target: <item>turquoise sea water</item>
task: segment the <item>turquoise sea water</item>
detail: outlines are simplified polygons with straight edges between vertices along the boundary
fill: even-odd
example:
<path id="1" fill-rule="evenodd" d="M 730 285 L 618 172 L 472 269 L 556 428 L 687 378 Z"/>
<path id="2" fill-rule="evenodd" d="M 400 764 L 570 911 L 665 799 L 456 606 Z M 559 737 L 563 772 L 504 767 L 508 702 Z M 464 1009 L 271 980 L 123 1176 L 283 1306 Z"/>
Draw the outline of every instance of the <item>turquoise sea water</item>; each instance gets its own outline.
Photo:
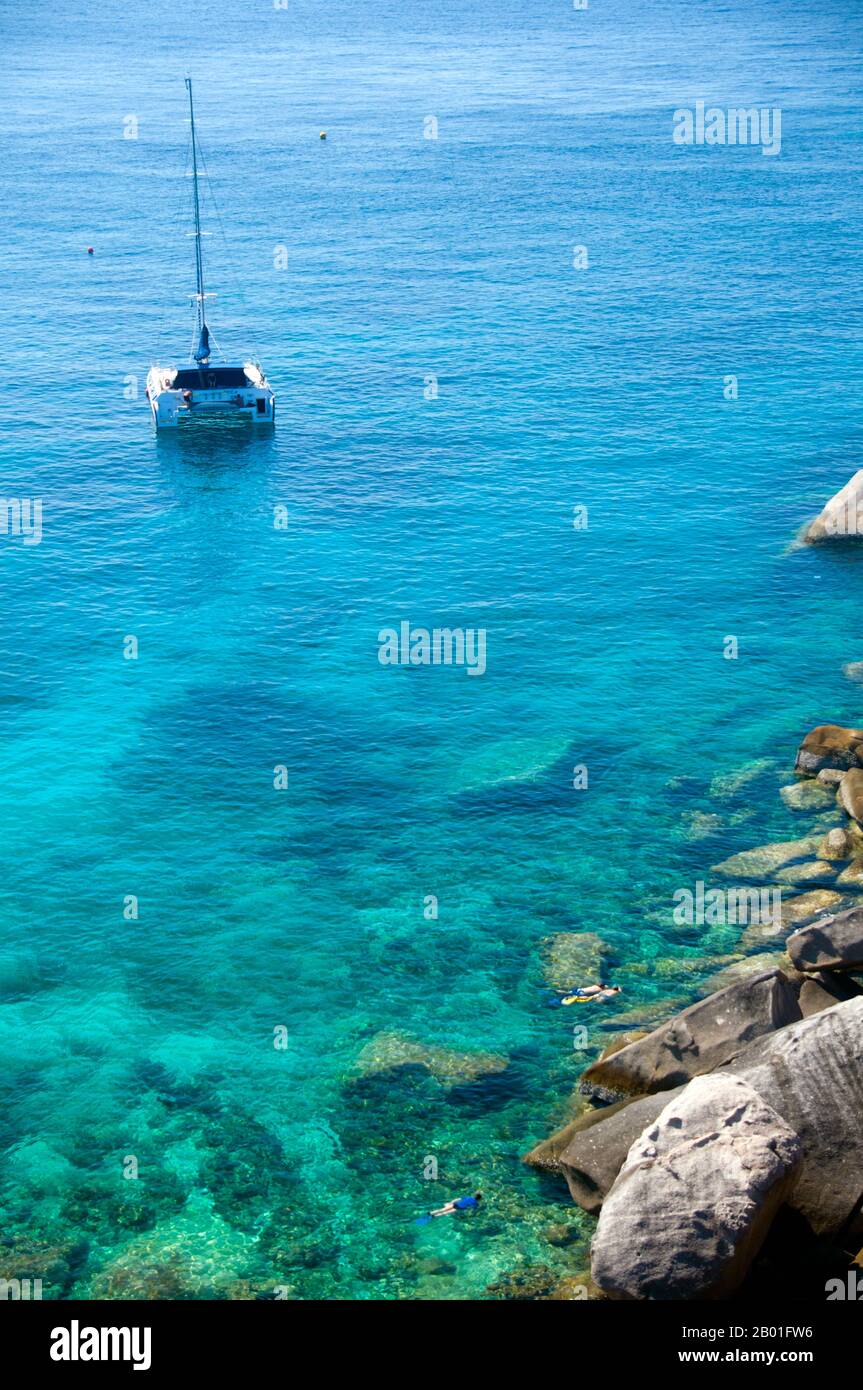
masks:
<path id="1" fill-rule="evenodd" d="M 861 40 L 857 0 L 591 1 L 589 8 L 498 0 L 313 5 L 295 0 L 283 12 L 261 4 L 134 8 L 113 2 L 4 13 L 0 125 L 8 183 L 0 265 L 8 341 L 0 492 L 43 499 L 42 543 L 0 536 L 3 860 L 0 965 L 2 1275 L 45 1276 L 45 1297 L 241 1297 L 283 1286 L 296 1298 L 477 1298 L 512 1273 L 541 1265 L 559 1276 L 584 1267 L 591 1224 L 518 1157 L 567 1115 L 570 1090 L 616 1014 L 647 998 L 691 997 L 699 978 L 666 963 L 731 951 L 737 932 L 673 927 L 672 896 L 728 853 L 809 829 L 777 796 L 807 725 L 863 718 L 842 663 L 861 659 L 857 556 L 794 547 L 795 532 L 860 464 Z M 276 431 L 154 438 L 142 386 L 152 356 L 185 357 L 191 333 L 184 74 L 194 74 L 201 140 L 230 251 L 205 200 L 215 333 L 227 349 L 255 341 L 279 397 Z M 590 1018 L 588 1046 L 572 1049 L 572 1012 L 545 1009 L 541 943 L 554 932 L 590 930 L 609 943 L 626 1001 Z M 782 107 L 782 151 L 674 146 L 671 113 L 696 102 Z M 379 665 L 378 630 L 402 622 L 487 629 L 488 671 Z M 505 1071 L 444 1085 L 418 1066 L 363 1076 L 359 1055 L 379 1033 L 510 1059 Z M 417 1228 L 419 1211 L 479 1186 L 487 1197 L 480 1217 Z M 548 1226 L 576 1227 L 574 1245 L 549 1244 Z M 588 766 L 589 789 L 573 790 L 574 765 Z"/>

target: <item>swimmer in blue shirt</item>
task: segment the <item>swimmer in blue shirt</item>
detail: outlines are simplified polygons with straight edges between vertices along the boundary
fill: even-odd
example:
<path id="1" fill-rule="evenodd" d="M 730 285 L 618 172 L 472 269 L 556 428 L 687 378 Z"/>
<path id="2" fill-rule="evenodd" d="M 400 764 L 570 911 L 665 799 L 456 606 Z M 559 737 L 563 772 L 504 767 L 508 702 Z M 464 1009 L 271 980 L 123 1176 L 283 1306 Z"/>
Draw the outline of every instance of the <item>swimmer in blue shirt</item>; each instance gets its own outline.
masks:
<path id="1" fill-rule="evenodd" d="M 417 1224 L 425 1224 L 432 1219 L 452 1214 L 457 1212 L 477 1209 L 482 1200 L 482 1193 L 478 1192 L 473 1195 L 464 1196 L 449 1202 L 439 1209 L 433 1210 L 418 1219 Z"/>

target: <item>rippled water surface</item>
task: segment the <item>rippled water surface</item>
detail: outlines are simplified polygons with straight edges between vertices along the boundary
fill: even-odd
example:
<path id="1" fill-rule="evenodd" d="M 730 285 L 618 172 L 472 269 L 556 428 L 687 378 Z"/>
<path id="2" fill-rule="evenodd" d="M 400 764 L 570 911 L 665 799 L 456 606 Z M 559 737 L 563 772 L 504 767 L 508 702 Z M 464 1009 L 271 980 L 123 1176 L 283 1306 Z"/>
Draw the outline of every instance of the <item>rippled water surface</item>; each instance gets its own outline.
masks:
<path id="1" fill-rule="evenodd" d="M 802 731 L 817 721 L 861 722 L 860 693 L 840 668 L 861 657 L 857 558 L 793 546 L 798 528 L 860 463 L 861 36 L 856 2 L 592 0 L 589 9 L 501 0 L 220 6 L 136 7 L 104 2 L 4 12 L 0 117 L 8 189 L 1 247 L 7 371 L 0 469 L 3 496 L 43 499 L 42 543 L 0 536 L 0 797 L 4 814 L 0 986 L 3 1275 L 44 1275 L 46 1297 L 253 1297 L 279 1286 L 299 1298 L 478 1298 L 531 1268 L 550 1281 L 584 1267 L 591 1224 L 519 1156 L 567 1115 L 572 1084 L 618 1014 L 650 999 L 689 999 L 714 958 L 735 949 L 737 930 L 674 927 L 671 895 L 728 853 L 810 828 L 778 798 Z M 215 334 L 228 350 L 255 341 L 279 398 L 276 431 L 153 435 L 142 385 L 152 356 L 187 354 L 191 276 L 183 76 L 194 74 L 201 140 L 227 243 L 207 191 L 205 243 Z M 595 931 L 608 945 L 623 1001 L 588 1017 L 588 1046 L 574 1050 L 572 1010 L 547 1010 L 542 941 L 562 931 Z M 672 111 L 697 101 L 782 107 L 782 151 L 674 146 Z M 486 629 L 488 671 L 380 665 L 378 631 L 401 622 Z M 486 1194 L 478 1217 L 416 1227 L 419 1211 L 476 1187 Z M 419 1064 L 384 1068 L 417 1042 Z"/>

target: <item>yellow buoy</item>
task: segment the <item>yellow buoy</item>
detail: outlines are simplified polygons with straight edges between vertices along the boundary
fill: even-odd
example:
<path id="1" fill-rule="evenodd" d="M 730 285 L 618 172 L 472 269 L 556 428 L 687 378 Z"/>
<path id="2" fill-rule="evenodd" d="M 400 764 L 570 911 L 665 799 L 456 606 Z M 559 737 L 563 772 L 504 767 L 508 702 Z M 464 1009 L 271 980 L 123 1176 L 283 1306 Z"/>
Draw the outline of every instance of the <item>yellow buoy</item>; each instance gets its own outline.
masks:
<path id="1" fill-rule="evenodd" d="M 325 140 L 327 137 L 327 132 L 325 131 L 321 131 L 320 134 L 320 139 Z"/>

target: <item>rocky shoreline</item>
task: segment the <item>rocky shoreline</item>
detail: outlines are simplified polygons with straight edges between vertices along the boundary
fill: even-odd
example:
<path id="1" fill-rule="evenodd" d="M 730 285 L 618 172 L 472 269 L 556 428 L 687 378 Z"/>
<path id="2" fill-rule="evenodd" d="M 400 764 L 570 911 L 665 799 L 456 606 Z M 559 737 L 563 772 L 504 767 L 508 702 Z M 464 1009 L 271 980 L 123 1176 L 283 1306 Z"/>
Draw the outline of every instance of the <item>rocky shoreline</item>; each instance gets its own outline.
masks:
<path id="1" fill-rule="evenodd" d="M 564 1296 L 646 1300 L 787 1297 L 807 1281 L 814 1296 L 829 1297 L 830 1278 L 843 1280 L 853 1262 L 863 1263 L 863 909 L 854 899 L 863 886 L 863 730 L 823 724 L 807 734 L 796 754 L 796 782 L 783 790 L 783 799 L 802 807 L 836 803 L 836 823 L 795 841 L 759 846 L 713 867 L 715 875 L 792 886 L 793 894 L 769 922 L 746 928 L 740 945 L 754 953 L 734 956 L 712 981 L 717 987 L 683 1010 L 653 1021 L 650 1031 L 626 1032 L 624 1017 L 617 1015 L 618 1035 L 580 1075 L 575 1099 L 587 1109 L 524 1156 L 527 1164 L 566 1183 L 571 1201 L 599 1219 L 591 1246 L 591 1266 Z M 569 954 L 597 958 L 602 945 L 594 934 L 569 934 Z M 800 892 L 796 888 L 821 880 L 832 887 Z"/>

